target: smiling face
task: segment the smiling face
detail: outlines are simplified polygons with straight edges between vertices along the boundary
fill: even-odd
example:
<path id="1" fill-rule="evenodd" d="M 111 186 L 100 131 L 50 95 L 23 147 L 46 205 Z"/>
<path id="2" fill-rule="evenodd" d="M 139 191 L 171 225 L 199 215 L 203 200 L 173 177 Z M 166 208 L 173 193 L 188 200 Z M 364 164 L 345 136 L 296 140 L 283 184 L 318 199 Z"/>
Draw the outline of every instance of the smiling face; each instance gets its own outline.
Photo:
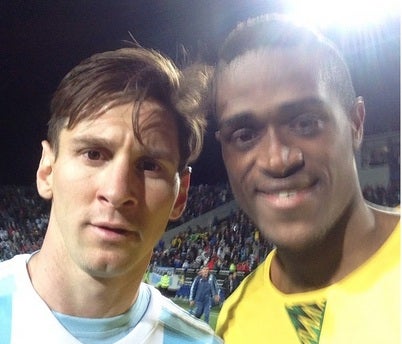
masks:
<path id="1" fill-rule="evenodd" d="M 117 106 L 108 110 L 98 118 L 83 120 L 70 130 L 63 129 L 60 134 L 57 158 L 47 141 L 43 142 L 43 153 L 37 175 L 38 190 L 42 197 L 52 199 L 52 205 L 47 236 L 49 243 L 46 248 L 54 251 L 64 264 L 64 268 L 73 271 L 77 268 L 93 276 L 109 277 L 125 273 L 131 273 L 135 270 L 142 274 L 147 265 L 154 246 L 164 232 L 168 220 L 179 217 L 185 205 L 189 183 L 189 174 L 179 177 L 178 170 L 179 158 L 178 133 L 174 117 L 156 102 L 146 100 L 139 110 L 139 126 L 143 146 L 134 138 L 132 120 L 133 104 Z"/>
<path id="2" fill-rule="evenodd" d="M 269 51 L 262 50 L 249 52 L 235 59 L 222 70 L 217 79 L 217 113 L 219 129 L 217 136 L 221 144 L 223 157 L 232 189 L 239 204 L 248 214 L 266 237 L 279 247 L 302 249 L 323 239 L 358 193 L 358 182 L 354 159 L 353 146 L 359 144 L 364 114 L 363 103 L 357 106 L 360 110 L 350 114 L 345 112 L 340 102 L 322 80 L 314 57 L 298 49 L 276 50 Z"/>

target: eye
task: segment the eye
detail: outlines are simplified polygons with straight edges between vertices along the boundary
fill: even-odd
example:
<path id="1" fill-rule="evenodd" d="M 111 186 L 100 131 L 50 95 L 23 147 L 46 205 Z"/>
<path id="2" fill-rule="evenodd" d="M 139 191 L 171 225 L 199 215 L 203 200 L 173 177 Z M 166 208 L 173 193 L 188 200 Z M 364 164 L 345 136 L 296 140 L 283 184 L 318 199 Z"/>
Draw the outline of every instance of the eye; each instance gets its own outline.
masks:
<path id="1" fill-rule="evenodd" d="M 90 150 L 85 153 L 86 157 L 90 160 L 100 160 L 102 157 L 102 153 L 101 155 L 100 151 L 96 150 Z"/>
<path id="2" fill-rule="evenodd" d="M 256 141 L 259 136 L 259 131 L 253 128 L 249 127 L 245 127 L 236 129 L 228 130 L 222 130 L 221 132 L 223 140 L 225 143 L 233 146 L 238 149 L 243 150 L 251 147 Z"/>
<path id="3" fill-rule="evenodd" d="M 235 131 L 232 136 L 232 140 L 239 143 L 245 143 L 253 140 L 256 136 L 256 135 L 255 131 L 249 128 L 243 128 L 239 130 L 237 130 Z"/>
<path id="4" fill-rule="evenodd" d="M 324 124 L 324 120 L 319 115 L 312 113 L 307 113 L 298 116 L 291 121 L 290 125 L 290 129 L 300 135 L 305 136 L 311 136 L 316 134 L 323 129 Z"/>
<path id="5" fill-rule="evenodd" d="M 144 171 L 158 172 L 161 170 L 161 166 L 155 161 L 151 159 L 143 159 L 138 163 L 137 167 L 139 170 Z"/>

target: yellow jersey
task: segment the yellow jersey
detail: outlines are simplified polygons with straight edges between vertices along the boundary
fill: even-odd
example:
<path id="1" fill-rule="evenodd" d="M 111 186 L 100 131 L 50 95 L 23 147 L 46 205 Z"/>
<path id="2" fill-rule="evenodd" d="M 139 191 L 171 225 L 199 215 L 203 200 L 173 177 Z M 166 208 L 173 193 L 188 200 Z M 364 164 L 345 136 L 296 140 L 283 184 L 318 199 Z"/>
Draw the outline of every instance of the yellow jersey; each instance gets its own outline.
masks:
<path id="1" fill-rule="evenodd" d="M 227 344 L 243 343 L 318 344 L 359 344 L 400 343 L 400 223 L 378 251 L 361 266 L 337 283 L 322 289 L 303 293 L 291 294 L 282 293 L 272 285 L 269 276 L 270 266 L 276 251 L 272 251 L 261 265 L 247 277 L 223 305 L 217 324 L 217 334 L 221 336 Z"/>

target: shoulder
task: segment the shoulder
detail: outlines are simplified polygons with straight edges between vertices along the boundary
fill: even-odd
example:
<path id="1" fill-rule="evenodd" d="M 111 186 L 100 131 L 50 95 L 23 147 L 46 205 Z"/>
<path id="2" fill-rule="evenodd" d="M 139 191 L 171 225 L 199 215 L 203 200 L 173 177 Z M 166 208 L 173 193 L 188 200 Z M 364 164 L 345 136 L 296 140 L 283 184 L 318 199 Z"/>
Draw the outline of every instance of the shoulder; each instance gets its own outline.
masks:
<path id="1" fill-rule="evenodd" d="M 188 341 L 192 343 L 223 343 L 214 333 L 213 329 L 208 324 L 203 321 L 198 319 L 191 315 L 185 310 L 176 304 L 171 300 L 165 297 L 158 291 L 154 288 L 149 288 L 151 289 L 153 301 L 160 305 L 160 309 L 159 322 L 163 324 L 165 331 L 176 338 L 189 338 L 198 339 L 195 341 Z M 176 343 L 181 343 L 178 339 Z"/>
<path id="2" fill-rule="evenodd" d="M 222 336 L 227 331 L 229 323 L 235 319 L 246 319 L 250 319 L 249 315 L 257 311 L 255 310 L 263 309 L 265 304 L 270 302 L 271 295 L 269 285 L 269 275 L 266 273 L 270 266 L 272 251 L 269 256 L 254 270 L 246 277 L 241 282 L 231 295 L 225 300 L 218 316 L 216 328 L 216 333 Z"/>
<path id="3" fill-rule="evenodd" d="M 0 298 L 8 295 L 9 296 L 13 294 L 18 290 L 23 289 L 27 286 L 29 282 L 29 278 L 26 266 L 28 260 L 30 255 L 25 254 L 15 256 L 9 260 L 0 262 Z"/>
<path id="4" fill-rule="evenodd" d="M 26 269 L 26 264 L 28 260 L 30 255 L 28 254 L 20 254 L 22 255 L 17 255 L 10 259 L 2 262 L 0 262 L 0 280 L 8 276 L 16 273 L 20 270 L 22 269 Z"/>
<path id="5" fill-rule="evenodd" d="M 270 280 L 266 277 L 269 276 L 269 271 L 272 258 L 275 252 L 273 251 L 269 253 L 269 254 L 264 261 L 263 261 L 249 274 L 241 281 L 239 281 L 239 285 L 223 304 L 223 308 L 228 308 L 238 304 L 240 299 L 249 298 L 257 298 L 266 293 L 265 287 L 270 284 Z"/>

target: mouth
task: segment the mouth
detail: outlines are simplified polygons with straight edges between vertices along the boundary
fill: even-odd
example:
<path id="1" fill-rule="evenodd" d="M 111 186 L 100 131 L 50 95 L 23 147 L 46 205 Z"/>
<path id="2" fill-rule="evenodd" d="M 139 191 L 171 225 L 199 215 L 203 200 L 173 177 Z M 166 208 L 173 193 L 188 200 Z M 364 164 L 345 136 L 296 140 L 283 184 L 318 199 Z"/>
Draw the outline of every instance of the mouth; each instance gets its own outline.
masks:
<path id="1" fill-rule="evenodd" d="M 307 184 L 289 186 L 281 185 L 276 186 L 263 189 L 257 189 L 257 195 L 261 196 L 270 206 L 279 210 L 288 210 L 300 207 L 313 197 L 312 196 L 315 191 L 317 187 L 318 182 L 317 181 Z"/>
<path id="2" fill-rule="evenodd" d="M 102 228 L 104 230 L 110 231 L 115 233 L 118 234 L 125 235 L 129 233 L 131 233 L 127 230 L 118 228 L 104 227 L 99 227 Z"/>
<path id="3" fill-rule="evenodd" d="M 273 208 L 280 210 L 288 210 L 296 208 L 301 206 L 306 200 L 311 193 L 308 189 L 296 190 L 285 190 L 277 192 L 267 193 L 262 193 L 260 194 L 266 202 Z"/>
<path id="4" fill-rule="evenodd" d="M 141 239 L 138 232 L 130 229 L 125 226 L 116 224 L 100 223 L 92 223 L 91 226 L 98 235 L 104 240 L 111 241 L 115 241 L 131 239 L 137 241 Z"/>
<path id="5" fill-rule="evenodd" d="M 295 197 L 297 195 L 297 191 L 295 190 L 291 190 L 293 191 L 281 191 L 277 193 L 277 197 L 281 199 L 288 199 L 292 197 Z"/>

